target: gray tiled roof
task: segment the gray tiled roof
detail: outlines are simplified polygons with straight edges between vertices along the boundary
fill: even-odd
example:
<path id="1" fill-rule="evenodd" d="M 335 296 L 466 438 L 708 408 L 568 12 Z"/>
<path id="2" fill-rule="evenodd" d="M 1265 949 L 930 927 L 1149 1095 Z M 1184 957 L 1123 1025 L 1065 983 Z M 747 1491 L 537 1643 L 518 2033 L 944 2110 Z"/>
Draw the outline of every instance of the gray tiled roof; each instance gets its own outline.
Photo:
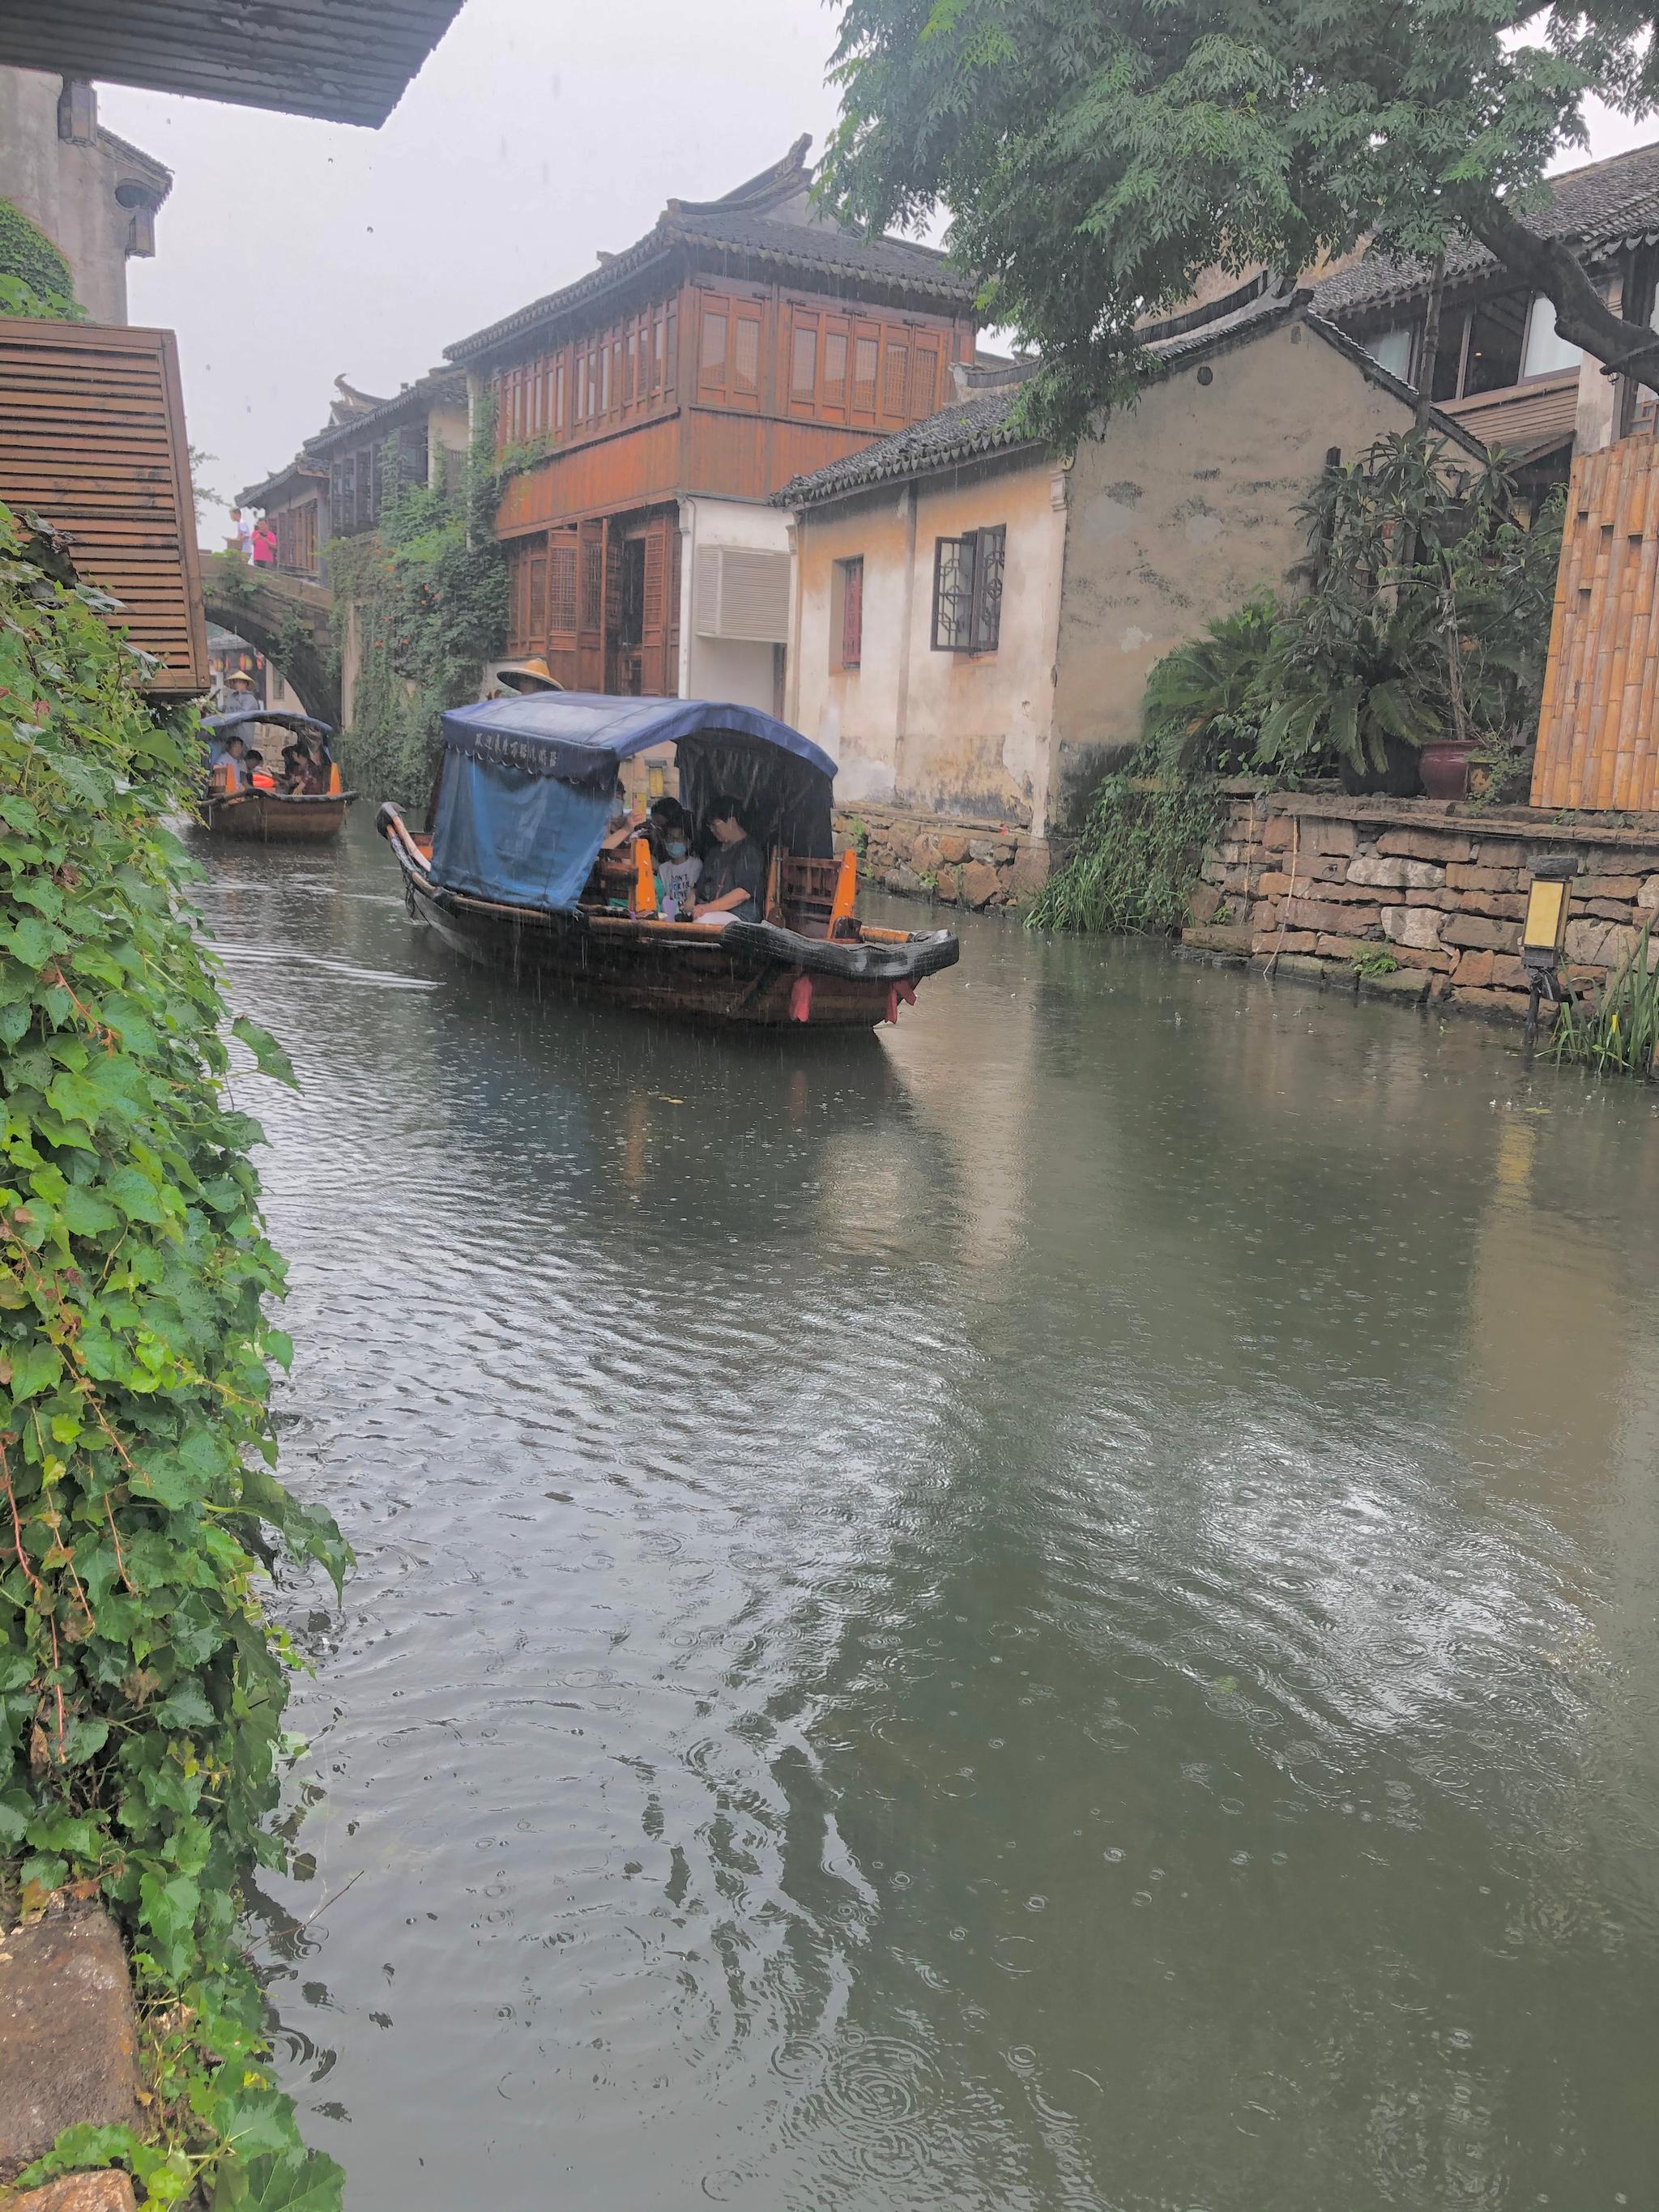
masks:
<path id="1" fill-rule="evenodd" d="M 830 222 L 805 223 L 781 222 L 759 215 L 713 210 L 671 217 L 668 228 L 691 238 L 788 260 L 792 264 L 855 277 L 885 276 L 968 304 L 974 299 L 976 287 L 938 251 L 912 241 L 888 237 L 867 239 Z"/>
<path id="2" fill-rule="evenodd" d="M 465 405 L 467 395 L 464 373 L 441 370 L 431 373 L 391 397 L 337 423 L 332 423 L 305 441 L 301 458 L 322 453 L 340 446 L 353 444 L 378 429 L 386 434 L 401 418 L 438 407 Z"/>
<path id="3" fill-rule="evenodd" d="M 810 184 L 802 139 L 786 160 L 722 200 L 696 204 L 671 200 L 651 232 L 579 279 L 444 349 L 448 360 L 469 362 L 607 295 L 678 249 L 716 253 L 727 261 L 739 256 L 877 289 L 885 285 L 959 306 L 970 305 L 977 288 L 938 251 L 912 241 L 888 237 L 867 239 L 830 221 L 800 221 L 792 213 Z"/>
<path id="4" fill-rule="evenodd" d="M 1526 222 L 1542 234 L 1564 238 L 1592 258 L 1626 245 L 1659 238 L 1659 143 L 1559 175 L 1549 180 L 1550 203 L 1525 214 Z M 1330 276 L 1314 289 L 1314 307 L 1323 315 L 1347 321 L 1426 290 L 1430 276 L 1429 264 L 1371 252 L 1355 265 Z M 1446 281 L 1453 286 L 1479 279 L 1498 265 L 1492 253 L 1468 237 L 1451 240 L 1447 252 Z"/>
<path id="5" fill-rule="evenodd" d="M 1000 452 L 1031 448 L 1038 442 L 1018 432 L 1012 419 L 1022 378 L 957 401 L 925 420 L 793 481 L 774 497 L 774 505 L 804 507 L 886 481 L 905 479 Z M 1148 381 L 1166 366 L 1187 366 L 1295 319 L 1407 405 L 1415 404 L 1415 390 L 1385 369 L 1330 321 L 1308 310 L 1306 292 L 1293 295 L 1267 294 L 1197 327 L 1147 343 Z M 1483 445 L 1454 420 L 1436 408 L 1431 417 L 1437 432 L 1477 458 L 1484 456 Z"/>
<path id="6" fill-rule="evenodd" d="M 775 504 L 792 507 L 806 505 L 887 479 L 902 478 L 1036 442 L 1016 433 L 1010 420 L 1024 376 L 954 402 L 928 418 L 792 481 L 775 496 Z M 1294 304 L 1289 297 L 1267 296 L 1194 331 L 1149 343 L 1144 350 L 1155 361 L 1177 361 L 1220 348 L 1227 343 L 1288 316 Z"/>

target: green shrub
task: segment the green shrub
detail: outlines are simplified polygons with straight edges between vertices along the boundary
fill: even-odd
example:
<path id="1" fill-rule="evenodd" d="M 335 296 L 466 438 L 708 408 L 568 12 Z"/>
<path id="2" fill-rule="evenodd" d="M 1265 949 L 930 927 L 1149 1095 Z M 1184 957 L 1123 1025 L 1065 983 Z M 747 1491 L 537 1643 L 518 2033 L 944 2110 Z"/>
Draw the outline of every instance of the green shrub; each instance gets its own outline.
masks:
<path id="1" fill-rule="evenodd" d="M 1190 775 L 1180 764 L 1180 735 L 1167 731 L 1148 738 L 1121 770 L 1105 777 L 1095 795 L 1073 853 L 1049 877 L 1025 917 L 1030 928 L 1056 931 L 1175 934 L 1186 925 L 1205 846 L 1217 835 L 1224 814 L 1213 777 Z"/>
<path id="2" fill-rule="evenodd" d="M 268 1371 L 290 1348 L 262 1311 L 283 1276 L 261 1223 L 253 1122 L 230 1107 L 221 975 L 192 926 L 182 851 L 161 823 L 197 791 L 203 753 L 194 711 L 155 714 L 134 686 L 138 662 L 94 611 L 101 596 L 52 581 L 27 558 L 8 512 L 0 514 L 0 1085 L 6 1110 L 0 1175 L 0 1859 L 25 1911 L 70 1881 L 100 1887 L 131 1943 L 147 2028 L 153 2131 L 76 2130 L 34 2174 L 119 2160 L 133 2166 L 151 2204 L 179 2201 L 200 2182 L 221 2205 L 337 2201 L 337 2169 L 300 2145 L 290 2106 L 264 2072 L 261 1995 L 234 1942 L 239 1880 L 249 1864 L 281 1865 L 285 1848 L 266 1823 L 277 1795 L 290 1646 L 262 1610 L 258 1579 L 271 1545 L 343 1573 L 349 1555 L 326 1514 L 296 1504 L 274 1478 Z M 264 1033 L 240 1020 L 232 1026 L 270 1073 L 287 1066 Z"/>
<path id="3" fill-rule="evenodd" d="M 1593 1008 L 1585 1012 L 1571 1001 L 1561 1006 L 1550 1047 L 1555 1060 L 1586 1066 L 1601 1074 L 1616 1073 L 1646 1079 L 1653 1074 L 1659 1046 L 1659 973 L 1652 964 L 1658 949 L 1650 947 L 1650 925 L 1644 925 L 1632 953 L 1607 981 Z"/>

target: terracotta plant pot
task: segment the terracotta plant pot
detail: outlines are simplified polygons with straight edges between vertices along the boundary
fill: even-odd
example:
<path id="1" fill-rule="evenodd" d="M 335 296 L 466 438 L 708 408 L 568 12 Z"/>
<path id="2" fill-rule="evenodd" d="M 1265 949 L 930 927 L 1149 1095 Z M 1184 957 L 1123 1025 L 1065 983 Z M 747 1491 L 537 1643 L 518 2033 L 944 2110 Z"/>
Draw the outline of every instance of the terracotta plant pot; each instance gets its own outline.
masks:
<path id="1" fill-rule="evenodd" d="M 1448 741 L 1425 746 L 1420 754 L 1419 770 L 1425 795 L 1442 801 L 1460 801 L 1468 798 L 1472 748 L 1468 742 Z"/>

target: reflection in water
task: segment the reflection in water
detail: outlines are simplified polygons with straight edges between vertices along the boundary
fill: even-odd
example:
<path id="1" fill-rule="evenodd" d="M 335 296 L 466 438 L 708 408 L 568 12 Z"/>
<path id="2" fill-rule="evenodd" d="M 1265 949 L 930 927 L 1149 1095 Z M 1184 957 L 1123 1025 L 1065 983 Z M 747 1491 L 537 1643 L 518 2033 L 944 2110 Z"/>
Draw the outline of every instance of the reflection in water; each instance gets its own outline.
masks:
<path id="1" fill-rule="evenodd" d="M 362 1563 L 338 1620 L 287 1599 L 318 1668 L 295 1704 L 312 1744 L 289 1791 L 302 1874 L 257 1901 L 253 1925 L 312 2136 L 346 2161 L 359 2211 L 471 2199 L 583 2209 L 1212 2207 L 1219 2212 L 1650 2203 L 1659 2161 L 1658 1749 L 1654 1728 L 1656 1120 L 1652 1102 L 1522 1067 L 1499 1037 L 1183 967 L 1146 948 L 1042 945 L 972 923 L 963 964 L 878 1039 L 716 1039 L 536 1001 L 461 969 L 407 924 L 383 854 L 363 829 L 338 855 L 228 855 L 206 897 L 239 1000 L 295 1050 L 303 1096 L 242 1084 L 274 1138 L 266 1174 L 301 1354 L 281 1401 L 288 1479 L 337 1507 Z"/>

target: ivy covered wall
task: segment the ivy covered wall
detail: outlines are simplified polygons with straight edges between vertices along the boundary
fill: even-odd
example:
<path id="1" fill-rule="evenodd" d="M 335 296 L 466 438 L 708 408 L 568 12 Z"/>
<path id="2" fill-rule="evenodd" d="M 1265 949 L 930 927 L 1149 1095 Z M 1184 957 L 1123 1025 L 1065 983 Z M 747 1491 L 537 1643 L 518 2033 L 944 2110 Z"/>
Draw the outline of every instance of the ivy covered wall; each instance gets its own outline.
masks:
<path id="1" fill-rule="evenodd" d="M 438 718 L 445 709 L 477 697 L 484 665 L 504 649 L 507 617 L 507 562 L 493 532 L 501 477 L 493 465 L 494 424 L 488 416 L 477 424 L 463 484 L 453 494 L 441 487 L 408 488 L 386 502 L 376 532 L 330 541 L 328 557 L 334 600 L 336 647 L 346 671 L 347 707 L 340 750 L 348 781 L 370 801 L 392 798 L 408 807 L 425 804 L 435 765 Z"/>

